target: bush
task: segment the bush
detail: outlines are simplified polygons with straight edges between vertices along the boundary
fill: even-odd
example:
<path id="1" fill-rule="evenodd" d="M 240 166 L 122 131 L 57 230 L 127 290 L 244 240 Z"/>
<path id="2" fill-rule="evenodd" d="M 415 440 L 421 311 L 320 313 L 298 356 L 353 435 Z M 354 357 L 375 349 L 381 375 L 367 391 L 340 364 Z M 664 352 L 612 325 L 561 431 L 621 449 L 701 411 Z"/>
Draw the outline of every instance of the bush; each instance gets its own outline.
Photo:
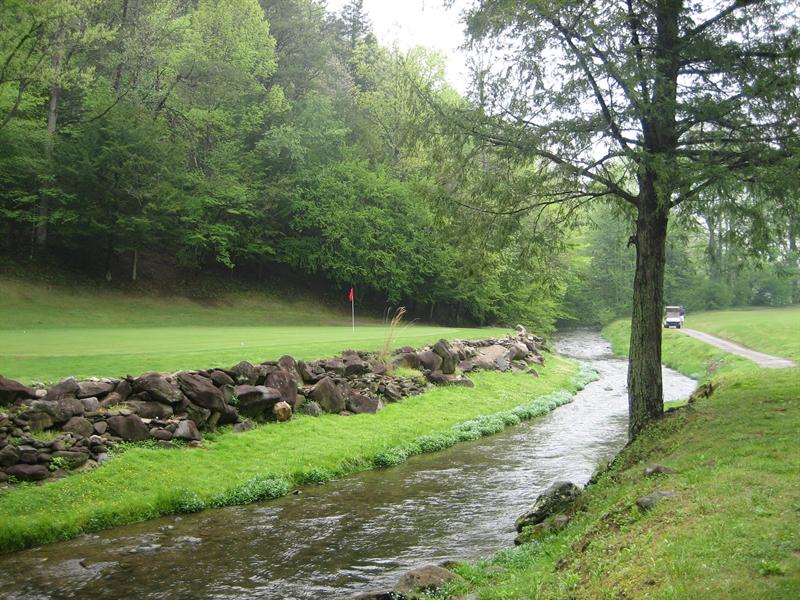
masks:
<path id="1" fill-rule="evenodd" d="M 290 487 L 288 483 L 283 479 L 272 476 L 257 476 L 231 488 L 215 497 L 212 501 L 212 506 L 218 506 L 241 505 L 276 498 L 288 494 Z"/>

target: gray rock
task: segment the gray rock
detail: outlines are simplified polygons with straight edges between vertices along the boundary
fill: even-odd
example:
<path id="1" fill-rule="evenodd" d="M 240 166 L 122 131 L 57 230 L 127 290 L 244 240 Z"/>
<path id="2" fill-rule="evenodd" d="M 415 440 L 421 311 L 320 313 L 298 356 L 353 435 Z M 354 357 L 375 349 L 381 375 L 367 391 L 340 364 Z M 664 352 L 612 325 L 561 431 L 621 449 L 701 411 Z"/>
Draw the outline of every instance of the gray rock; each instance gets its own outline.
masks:
<path id="1" fill-rule="evenodd" d="M 636 500 L 636 504 L 642 511 L 648 511 L 665 499 L 673 497 L 677 495 L 676 492 L 669 490 L 659 490 Z"/>
<path id="2" fill-rule="evenodd" d="M 202 539 L 197 537 L 189 536 L 179 536 L 174 539 L 178 543 L 184 544 L 195 545 L 202 543 Z"/>
<path id="3" fill-rule="evenodd" d="M 441 339 L 433 346 L 432 351 L 443 359 L 440 368 L 441 372 L 445 374 L 454 374 L 458 361 L 458 354 L 453 349 L 450 343 L 446 339 Z"/>
<path id="4" fill-rule="evenodd" d="M 237 384 L 245 384 L 253 386 L 257 384 L 260 374 L 259 368 L 246 361 L 243 361 L 230 369 L 229 372 L 232 376 Z"/>
<path id="5" fill-rule="evenodd" d="M 305 401 L 301 406 L 299 410 L 303 414 L 314 417 L 319 417 L 323 412 L 321 408 L 317 402 L 312 400 L 310 401 Z"/>
<path id="6" fill-rule="evenodd" d="M 173 438 L 173 433 L 166 429 L 155 427 L 151 428 L 149 432 L 151 437 L 157 440 L 166 441 L 171 441 Z"/>
<path id="7" fill-rule="evenodd" d="M 79 437 L 87 438 L 94 433 L 94 426 L 90 421 L 83 417 L 72 417 L 63 425 L 62 430 L 72 433 Z"/>
<path id="8" fill-rule="evenodd" d="M 194 374 L 183 372 L 178 374 L 178 380 L 180 387 L 185 395 L 195 404 L 212 411 L 222 411 L 224 403 L 224 398 L 220 389 L 216 387 L 210 379 Z"/>
<path id="9" fill-rule="evenodd" d="M 649 465 L 645 468 L 643 473 L 645 477 L 649 477 L 657 475 L 664 475 L 671 474 L 675 473 L 675 470 L 669 467 L 659 464 L 655 463 Z"/>
<path id="10" fill-rule="evenodd" d="M 133 392 L 137 393 L 146 392 L 152 400 L 168 404 L 178 404 L 182 402 L 184 397 L 178 385 L 161 374 L 154 372 L 149 372 L 141 375 L 133 381 Z M 114 391 L 122 396 L 120 389 L 122 381 Z"/>
<path id="11" fill-rule="evenodd" d="M 245 420 L 235 424 L 232 430 L 237 433 L 240 433 L 251 430 L 255 427 L 251 421 L 245 419 Z"/>
<path id="12" fill-rule="evenodd" d="M 114 390 L 115 384 L 109 382 L 93 381 L 81 381 L 78 385 L 78 389 L 75 395 L 80 399 L 102 396 L 107 394 Z"/>
<path id="13" fill-rule="evenodd" d="M 295 406 L 297 395 L 297 386 L 296 382 L 288 371 L 282 370 L 274 370 L 267 375 L 266 380 L 266 386 L 270 388 L 277 389 L 280 393 L 280 399 L 291 407 Z"/>
<path id="14" fill-rule="evenodd" d="M 358 393 L 351 393 L 346 401 L 346 406 L 347 410 L 355 414 L 375 413 L 383 408 L 383 404 L 380 399 L 374 398 Z"/>
<path id="15" fill-rule="evenodd" d="M 308 396 L 319 405 L 322 410 L 329 413 L 338 413 L 346 409 L 344 397 L 331 378 L 325 377 L 313 386 Z"/>
<path id="16" fill-rule="evenodd" d="M 39 481 L 47 478 L 51 475 L 49 470 L 44 464 L 17 464 L 6 468 L 5 469 L 6 473 L 22 481 Z"/>
<path id="17" fill-rule="evenodd" d="M 200 433 L 194 422 L 190 420 L 182 420 L 178 425 L 173 435 L 173 439 L 176 439 L 188 441 L 197 441 L 201 439 Z"/>
<path id="18" fill-rule="evenodd" d="M 537 499 L 531 508 L 524 514 L 515 521 L 516 528 L 519 533 L 524 527 L 540 523 L 553 514 L 563 512 L 570 508 L 575 501 L 581 495 L 581 488 L 570 482 L 561 481 L 557 481 L 548 488 Z"/>
<path id="19" fill-rule="evenodd" d="M 219 370 L 214 370 L 209 373 L 209 377 L 216 386 L 221 388 L 226 385 L 231 385 L 232 387 L 235 383 L 233 379 L 228 374 L 223 371 Z"/>
<path id="20" fill-rule="evenodd" d="M 75 397 L 79 390 L 79 386 L 77 380 L 74 378 L 68 378 L 61 382 L 48 388 L 47 394 L 43 399 L 47 401 L 58 401 L 65 397 Z"/>
<path id="21" fill-rule="evenodd" d="M 420 367 L 433 372 L 433 371 L 439 371 L 443 361 L 439 355 L 431 351 L 422 351 L 417 354 Z"/>
<path id="22" fill-rule="evenodd" d="M 138 415 L 142 418 L 153 419 L 165 419 L 171 417 L 174 413 L 172 406 L 161 402 L 138 400 L 128 400 L 123 406 L 130 408 L 133 413 Z"/>
<path id="23" fill-rule="evenodd" d="M 265 419 L 269 414 L 273 406 L 281 400 L 281 393 L 276 389 L 263 386 L 240 385 L 235 388 L 235 395 L 238 401 L 238 409 L 240 414 L 255 419 Z"/>
<path id="24" fill-rule="evenodd" d="M 93 426 L 95 433 L 99 435 L 103 435 L 107 431 L 108 425 L 106 421 L 96 421 Z"/>
<path id="25" fill-rule="evenodd" d="M 461 580 L 460 576 L 442 567 L 434 565 L 430 565 L 411 570 L 404 574 L 400 579 L 394 588 L 394 592 L 405 596 L 409 596 L 424 592 L 434 592 L 441 588 L 445 584 L 452 581 Z"/>
<path id="26" fill-rule="evenodd" d="M 149 430 L 139 416 L 135 415 L 117 415 L 109 417 L 106 421 L 109 431 L 114 435 L 126 441 L 142 441 L 149 438 Z"/>
<path id="27" fill-rule="evenodd" d="M 97 397 L 92 396 L 92 397 L 81 398 L 81 402 L 83 406 L 85 412 L 94 412 L 98 411 L 100 407 L 100 403 Z"/>
<path id="28" fill-rule="evenodd" d="M 408 352 L 404 352 L 394 355 L 391 360 L 391 364 L 395 367 L 415 369 L 418 369 L 420 365 L 419 358 L 414 350 Z"/>
<path id="29" fill-rule="evenodd" d="M 0 450 L 0 467 L 8 467 L 17 464 L 19 461 L 19 452 L 14 446 L 8 445 L 1 449 Z"/>
<path id="30" fill-rule="evenodd" d="M 18 399 L 22 400 L 27 399 L 33 399 L 37 397 L 36 391 L 29 387 L 23 385 L 16 381 L 0 376 L 0 406 L 9 405 L 15 403 Z"/>

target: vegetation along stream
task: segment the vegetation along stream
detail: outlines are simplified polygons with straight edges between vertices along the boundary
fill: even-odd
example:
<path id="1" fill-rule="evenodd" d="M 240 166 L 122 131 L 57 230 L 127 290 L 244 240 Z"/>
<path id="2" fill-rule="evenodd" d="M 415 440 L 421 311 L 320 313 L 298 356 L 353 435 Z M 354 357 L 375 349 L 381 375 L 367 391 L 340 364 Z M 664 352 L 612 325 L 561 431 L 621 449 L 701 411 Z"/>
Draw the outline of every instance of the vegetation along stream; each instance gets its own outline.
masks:
<path id="1" fill-rule="evenodd" d="M 390 586 L 408 568 L 450 559 L 477 559 L 513 544 L 515 520 L 553 480 L 568 480 L 584 485 L 598 464 L 611 458 L 625 444 L 627 433 L 626 361 L 612 357 L 609 345 L 595 332 L 581 331 L 563 335 L 555 345 L 560 352 L 592 363 L 601 375 L 570 403 L 541 418 L 474 442 L 460 444 L 443 452 L 415 457 L 395 468 L 358 474 L 332 483 L 303 489 L 300 494 L 261 504 L 227 508 L 179 518 L 169 517 L 106 531 L 65 542 L 0 557 L 4 582 L 0 597 L 9 599 L 70 598 L 170 598 L 341 598 L 360 591 Z M 664 385 L 665 401 L 685 399 L 695 387 L 695 381 L 665 368 Z"/>

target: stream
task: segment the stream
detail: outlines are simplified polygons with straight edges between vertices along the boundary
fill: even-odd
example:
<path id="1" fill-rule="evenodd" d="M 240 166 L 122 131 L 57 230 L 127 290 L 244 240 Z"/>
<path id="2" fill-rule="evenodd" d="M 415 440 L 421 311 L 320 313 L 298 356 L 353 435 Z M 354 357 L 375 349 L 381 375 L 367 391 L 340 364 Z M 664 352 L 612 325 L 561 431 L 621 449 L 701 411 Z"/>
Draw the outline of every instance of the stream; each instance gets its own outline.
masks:
<path id="1" fill-rule="evenodd" d="M 301 493 L 265 503 L 206 511 L 195 515 L 161 518 L 0 557 L 0 599 L 91 598 L 95 600 L 126 598 L 151 599 L 342 598 L 367 590 L 391 588 L 402 573 L 414 567 L 449 560 L 475 560 L 514 544 L 514 521 L 554 480 L 567 480 L 584 485 L 599 463 L 610 460 L 625 444 L 627 435 L 626 361 L 612 357 L 608 343 L 596 332 L 578 331 L 561 335 L 553 345 L 558 352 L 590 362 L 600 373 L 600 380 L 588 385 L 573 401 L 544 416 L 492 436 L 429 455 L 416 456 L 396 468 L 361 473 L 323 485 L 304 488 Z M 665 401 L 686 399 L 695 388 L 695 381 L 664 368 Z"/>

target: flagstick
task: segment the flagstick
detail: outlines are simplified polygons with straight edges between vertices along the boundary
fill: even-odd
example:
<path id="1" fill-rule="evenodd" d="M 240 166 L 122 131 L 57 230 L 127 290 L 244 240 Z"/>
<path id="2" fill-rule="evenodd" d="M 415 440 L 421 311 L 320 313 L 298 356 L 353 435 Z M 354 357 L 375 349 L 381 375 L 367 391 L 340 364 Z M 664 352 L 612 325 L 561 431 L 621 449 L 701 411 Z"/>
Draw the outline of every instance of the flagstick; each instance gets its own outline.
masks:
<path id="1" fill-rule="evenodd" d="M 355 298 L 351 299 L 352 323 L 352 328 L 354 334 L 355 331 L 355 325 L 354 306 L 354 299 Z"/>

